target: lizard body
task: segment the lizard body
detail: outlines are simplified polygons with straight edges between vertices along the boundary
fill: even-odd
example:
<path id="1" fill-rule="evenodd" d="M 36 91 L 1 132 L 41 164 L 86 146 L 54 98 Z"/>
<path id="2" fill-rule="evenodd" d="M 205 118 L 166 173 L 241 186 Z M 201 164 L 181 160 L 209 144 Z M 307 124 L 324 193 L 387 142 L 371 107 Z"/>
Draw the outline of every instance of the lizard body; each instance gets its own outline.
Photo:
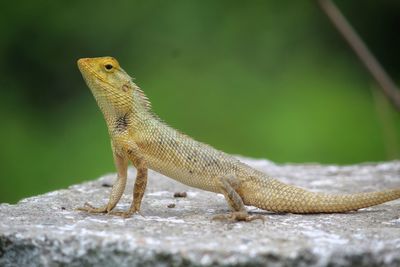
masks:
<path id="1" fill-rule="evenodd" d="M 376 192 L 337 195 L 311 192 L 304 189 L 283 183 L 241 162 L 235 158 L 206 144 L 199 142 L 172 128 L 158 118 L 151 110 L 150 103 L 141 89 L 133 82 L 131 77 L 122 69 L 117 61 L 111 57 L 78 59 L 78 66 L 88 86 L 91 90 L 106 120 L 111 141 L 115 164 L 117 169 L 118 177 L 111 191 L 109 202 L 104 206 L 96 208 L 87 203 L 80 210 L 95 213 L 108 213 L 125 216 L 129 216 L 135 212 L 139 212 L 142 198 L 147 184 L 147 168 L 152 169 L 187 185 L 209 191 L 223 194 L 233 212 L 229 218 L 239 220 L 253 220 L 261 217 L 248 214 L 244 205 L 251 205 L 268 211 L 298 213 L 327 213 L 352 211 L 400 198 L 400 188 Z M 128 163 L 130 160 L 137 169 L 137 175 L 134 187 L 132 204 L 128 211 L 124 212 L 112 211 L 121 197 L 126 184 Z"/>

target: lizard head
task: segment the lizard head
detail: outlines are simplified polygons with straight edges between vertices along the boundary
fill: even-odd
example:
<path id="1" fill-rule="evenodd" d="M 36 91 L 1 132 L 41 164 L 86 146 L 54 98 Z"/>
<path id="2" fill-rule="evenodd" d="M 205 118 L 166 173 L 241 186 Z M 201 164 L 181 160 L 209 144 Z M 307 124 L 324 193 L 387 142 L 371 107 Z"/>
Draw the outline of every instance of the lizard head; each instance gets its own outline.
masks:
<path id="1" fill-rule="evenodd" d="M 109 115 L 114 115 L 118 116 L 122 114 L 126 114 L 130 111 L 132 107 L 134 91 L 138 88 L 133 82 L 131 77 L 121 68 L 117 60 L 112 57 L 99 57 L 97 58 L 82 58 L 77 61 L 78 67 L 85 81 L 98 103 L 101 110 Z"/>

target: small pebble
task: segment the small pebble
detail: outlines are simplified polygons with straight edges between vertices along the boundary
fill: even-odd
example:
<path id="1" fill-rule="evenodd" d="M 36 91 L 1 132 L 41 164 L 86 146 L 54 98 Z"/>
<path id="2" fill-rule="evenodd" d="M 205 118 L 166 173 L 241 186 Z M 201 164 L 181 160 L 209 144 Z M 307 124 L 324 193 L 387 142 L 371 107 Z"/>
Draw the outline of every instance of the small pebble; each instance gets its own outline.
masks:
<path id="1" fill-rule="evenodd" d="M 174 195 L 175 198 L 182 197 L 187 197 L 187 193 L 185 192 L 175 192 Z"/>
<path id="2" fill-rule="evenodd" d="M 102 183 L 102 187 L 112 187 L 112 185 L 108 183 Z"/>
<path id="3" fill-rule="evenodd" d="M 168 204 L 167 208 L 168 207 L 169 208 L 175 208 L 176 205 L 174 203 Z"/>

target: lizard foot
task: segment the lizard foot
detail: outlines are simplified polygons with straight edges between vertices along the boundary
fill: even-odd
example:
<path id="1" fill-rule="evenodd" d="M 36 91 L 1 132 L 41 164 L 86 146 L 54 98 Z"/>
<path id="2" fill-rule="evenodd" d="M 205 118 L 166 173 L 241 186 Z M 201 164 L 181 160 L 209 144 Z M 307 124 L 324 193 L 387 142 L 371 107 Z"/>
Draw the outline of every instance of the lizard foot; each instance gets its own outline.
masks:
<path id="1" fill-rule="evenodd" d="M 85 202 L 83 207 L 80 207 L 75 210 L 82 211 L 90 213 L 107 213 L 107 205 L 100 207 L 97 208 L 93 206 L 87 202 Z"/>
<path id="2" fill-rule="evenodd" d="M 135 213 L 131 211 L 111 211 L 106 214 L 108 214 L 116 216 L 121 216 L 123 218 L 128 218 L 130 217 Z"/>
<path id="3" fill-rule="evenodd" d="M 247 222 L 252 221 L 258 219 L 262 220 L 264 222 L 265 220 L 263 216 L 261 215 L 250 215 L 246 212 L 238 211 L 234 212 L 233 212 L 226 214 L 222 214 L 214 216 L 213 219 L 214 220 L 228 221 L 232 222 L 245 221 Z"/>
<path id="4" fill-rule="evenodd" d="M 108 214 L 116 216 L 121 216 L 123 218 L 128 218 L 132 216 L 132 215 L 136 213 L 142 216 L 143 217 L 145 216 L 139 211 L 131 211 L 127 210 L 129 211 L 112 211 L 108 212 Z"/>
<path id="5" fill-rule="evenodd" d="M 110 211 L 108 214 L 116 216 L 119 216 L 123 218 L 128 218 L 132 216 L 135 212 L 133 211 Z"/>

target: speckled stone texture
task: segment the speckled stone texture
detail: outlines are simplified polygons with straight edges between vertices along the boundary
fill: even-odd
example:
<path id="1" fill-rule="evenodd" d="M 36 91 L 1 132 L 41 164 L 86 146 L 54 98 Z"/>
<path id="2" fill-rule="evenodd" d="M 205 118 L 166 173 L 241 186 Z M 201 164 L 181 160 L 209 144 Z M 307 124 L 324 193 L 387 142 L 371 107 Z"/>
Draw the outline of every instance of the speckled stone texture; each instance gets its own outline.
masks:
<path id="1" fill-rule="evenodd" d="M 266 221 L 254 221 L 250 223 L 229 223 L 211 220 L 213 215 L 227 212 L 228 208 L 222 196 L 184 186 L 154 172 L 150 172 L 149 182 L 142 206 L 142 215 L 136 215 L 128 219 L 105 215 L 93 215 L 73 210 L 87 201 L 98 206 L 106 201 L 115 175 L 107 175 L 97 180 L 22 200 L 16 205 L 0 204 L 0 266 L 284 266 L 400 266 L 400 200 L 351 213 L 310 215 L 274 214 L 249 207 L 252 212 L 265 215 Z M 338 193 L 369 191 L 400 186 L 400 161 L 339 167 L 331 165 L 307 164 L 292 164 L 278 165 L 265 160 L 242 159 L 250 165 L 284 181 L 316 191 Z M 129 208 L 135 170 L 129 170 L 130 183 L 117 209 Z M 187 197 L 174 198 L 174 192 L 187 192 Z"/>

